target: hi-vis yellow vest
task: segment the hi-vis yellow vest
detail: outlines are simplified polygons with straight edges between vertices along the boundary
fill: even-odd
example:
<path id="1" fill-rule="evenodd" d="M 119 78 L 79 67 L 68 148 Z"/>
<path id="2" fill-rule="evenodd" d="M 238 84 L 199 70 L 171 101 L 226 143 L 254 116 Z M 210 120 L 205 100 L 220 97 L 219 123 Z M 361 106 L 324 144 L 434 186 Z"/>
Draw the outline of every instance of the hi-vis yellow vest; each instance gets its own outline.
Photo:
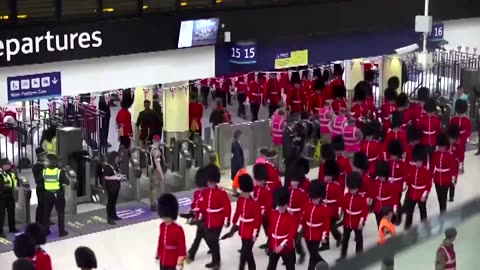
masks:
<path id="1" fill-rule="evenodd" d="M 60 188 L 60 174 L 61 170 L 57 168 L 52 169 L 46 168 L 43 170 L 44 186 L 45 190 L 48 191 L 58 191 Z"/>
<path id="2" fill-rule="evenodd" d="M 52 154 L 56 155 L 57 154 L 56 151 L 56 137 L 54 137 L 51 142 L 45 141 L 45 150 L 46 150 L 48 154 Z"/>
<path id="3" fill-rule="evenodd" d="M 5 186 L 12 187 L 10 188 L 15 188 L 17 185 L 17 179 L 14 173 L 10 174 L 6 172 L 3 172 L 2 174 L 5 182 Z"/>

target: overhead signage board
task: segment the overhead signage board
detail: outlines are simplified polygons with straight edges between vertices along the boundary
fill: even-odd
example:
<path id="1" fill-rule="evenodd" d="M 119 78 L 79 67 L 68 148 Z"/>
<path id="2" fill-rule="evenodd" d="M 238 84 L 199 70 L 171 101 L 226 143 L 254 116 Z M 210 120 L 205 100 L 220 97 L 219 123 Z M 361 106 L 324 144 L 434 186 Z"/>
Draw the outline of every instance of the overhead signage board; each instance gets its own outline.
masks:
<path id="1" fill-rule="evenodd" d="M 444 38 L 444 26 L 443 22 L 439 22 L 441 23 L 434 23 L 432 26 L 432 30 L 429 35 L 428 38 L 428 40 L 432 41 L 436 41 L 443 40 Z"/>
<path id="2" fill-rule="evenodd" d="M 256 61 L 257 57 L 257 52 L 256 43 L 254 42 L 238 42 L 236 43 L 232 43 L 230 50 L 230 57 L 229 62 L 235 64 L 241 64 L 243 65 L 254 64 L 258 61 Z"/>
<path id="3" fill-rule="evenodd" d="M 276 56 L 275 63 L 275 69 L 281 69 L 293 67 L 303 66 L 308 65 L 308 50 L 296 50 L 298 51 L 293 51 L 285 53 L 281 53 Z"/>
<path id="4" fill-rule="evenodd" d="M 61 72 L 51 72 L 47 73 L 7 77 L 8 102 L 13 102 L 45 98 L 52 97 L 57 97 L 62 95 L 61 76 Z"/>

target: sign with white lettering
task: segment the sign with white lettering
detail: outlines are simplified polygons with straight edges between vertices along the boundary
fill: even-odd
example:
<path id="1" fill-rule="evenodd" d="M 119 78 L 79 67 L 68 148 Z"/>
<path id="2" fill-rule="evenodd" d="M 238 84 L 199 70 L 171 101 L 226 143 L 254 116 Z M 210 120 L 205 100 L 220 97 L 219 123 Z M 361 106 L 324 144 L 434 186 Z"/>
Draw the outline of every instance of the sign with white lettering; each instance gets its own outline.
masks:
<path id="1" fill-rule="evenodd" d="M 54 97 L 61 96 L 62 93 L 61 88 L 61 72 L 51 72 L 49 73 L 45 73 L 29 75 L 25 75 L 12 77 L 7 77 L 7 81 L 8 101 L 11 102 L 39 99 L 41 98 Z"/>

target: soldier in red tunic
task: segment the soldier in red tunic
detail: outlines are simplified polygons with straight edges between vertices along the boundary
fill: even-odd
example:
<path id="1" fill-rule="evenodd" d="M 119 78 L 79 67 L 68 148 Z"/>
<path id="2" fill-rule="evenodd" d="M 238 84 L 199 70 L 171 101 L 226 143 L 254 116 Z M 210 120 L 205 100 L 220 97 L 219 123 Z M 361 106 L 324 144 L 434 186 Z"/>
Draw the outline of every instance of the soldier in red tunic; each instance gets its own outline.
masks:
<path id="1" fill-rule="evenodd" d="M 369 168 L 368 172 L 373 178 L 374 176 L 377 162 L 381 156 L 382 146 L 381 142 L 380 142 L 374 138 L 377 132 L 377 125 L 373 122 L 367 122 L 363 127 L 363 133 L 365 137 L 361 142 L 360 147 L 360 152 L 364 153 L 368 158 Z"/>
<path id="2" fill-rule="evenodd" d="M 293 175 L 286 175 L 285 178 L 289 178 L 289 185 L 290 197 L 288 205 L 288 212 L 294 217 L 297 224 L 300 224 L 302 214 L 304 207 L 308 201 L 308 196 L 306 192 L 300 188 L 301 182 L 305 181 L 305 176 L 301 170 L 295 169 L 297 170 L 291 170 Z M 299 256 L 299 264 L 303 263 L 306 255 L 300 240 L 295 242 L 295 249 Z"/>
<path id="3" fill-rule="evenodd" d="M 373 200 L 373 211 L 375 214 L 378 227 L 382 218 L 381 209 L 386 206 L 394 208 L 394 213 L 396 213 L 398 208 L 399 201 L 398 196 L 398 192 L 395 185 L 388 180 L 390 176 L 390 172 L 388 162 L 382 160 L 376 163 L 376 178 L 373 182 L 372 187 L 368 196 L 370 200 Z"/>
<path id="4" fill-rule="evenodd" d="M 421 221 L 427 220 L 427 211 L 426 204 L 432 184 L 432 172 L 424 166 L 425 163 L 428 158 L 428 154 L 424 145 L 416 145 L 413 149 L 413 160 L 416 164 L 409 167 L 406 179 L 407 187 L 407 198 L 405 207 L 406 214 L 405 229 L 409 229 L 412 224 L 414 209 L 417 204 L 419 205 Z"/>
<path id="5" fill-rule="evenodd" d="M 365 104 L 365 94 L 363 90 L 359 89 L 360 90 L 356 90 L 353 99 L 353 105 L 351 108 L 350 112 L 352 117 L 356 119 L 356 126 L 360 128 L 361 128 L 366 119 L 368 111 L 368 109 Z"/>
<path id="6" fill-rule="evenodd" d="M 277 78 L 276 77 L 272 77 L 268 79 L 264 92 L 265 101 L 269 101 L 269 118 L 271 118 L 273 114 L 278 108 L 279 103 L 281 100 L 281 87 L 279 82 Z"/>
<path id="7" fill-rule="evenodd" d="M 307 176 L 310 170 L 309 160 L 303 157 L 301 157 L 297 159 L 295 167 L 298 172 L 303 176 L 304 180 L 300 182 L 299 188 L 303 190 L 306 193 L 308 193 L 311 181 L 310 180 Z"/>
<path id="8" fill-rule="evenodd" d="M 389 144 L 387 148 L 387 161 L 389 166 L 390 174 L 389 181 L 395 185 L 397 191 L 398 197 L 398 208 L 396 217 L 396 221 L 397 225 L 401 223 L 402 215 L 402 205 L 400 202 L 404 188 L 406 175 L 409 166 L 404 162 L 403 157 L 403 148 L 400 140 L 392 140 Z"/>
<path id="9" fill-rule="evenodd" d="M 468 103 L 464 100 L 458 99 L 455 103 L 455 109 L 456 115 L 450 119 L 450 125 L 457 125 L 460 129 L 459 146 L 461 146 L 459 159 L 460 165 L 460 172 L 463 173 L 464 171 L 464 163 L 466 147 L 466 143 L 469 142 L 471 134 L 471 123 L 470 119 L 467 114 L 468 110 Z"/>
<path id="10" fill-rule="evenodd" d="M 336 242 L 337 247 L 341 245 L 341 240 L 342 236 L 338 229 L 338 224 L 337 224 L 340 219 L 341 215 L 340 207 L 343 196 L 344 191 L 341 187 L 337 180 L 340 174 L 340 169 L 335 160 L 326 160 L 324 164 L 325 167 L 324 172 L 325 175 L 324 180 L 326 184 L 326 193 L 324 201 L 323 201 L 327 208 L 330 216 L 331 224 L 331 232 Z M 329 237 L 322 245 L 320 249 L 321 251 L 330 249 Z"/>
<path id="11" fill-rule="evenodd" d="M 380 108 L 380 116 L 383 128 L 383 135 L 385 135 L 390 128 L 391 126 L 391 122 L 390 117 L 393 112 L 397 109 L 396 107 L 396 103 L 397 93 L 396 89 L 387 88 L 384 93 L 385 101 L 385 102 Z"/>
<path id="12" fill-rule="evenodd" d="M 312 181 L 308 192 L 310 200 L 305 206 L 302 216 L 301 224 L 299 227 L 299 231 L 303 231 L 304 236 L 309 254 L 309 259 L 308 270 L 314 270 L 317 263 L 324 260 L 318 252 L 320 243 L 326 241 L 330 230 L 330 216 L 326 207 L 321 201 L 325 198 L 326 188 L 325 183 L 318 180 Z"/>
<path id="13" fill-rule="evenodd" d="M 398 95 L 396 102 L 397 110 L 401 113 L 402 117 L 402 123 L 400 128 L 401 128 L 405 133 L 407 129 L 407 125 L 411 123 L 411 117 L 409 108 L 408 97 L 406 93 L 403 92 Z"/>
<path id="14" fill-rule="evenodd" d="M 247 89 L 248 89 L 246 81 L 245 83 L 245 78 L 244 76 L 240 76 L 235 83 L 235 87 L 238 103 L 238 110 L 237 112 L 239 117 L 246 118 L 246 113 L 245 104 L 247 97 Z"/>
<path id="15" fill-rule="evenodd" d="M 156 259 L 159 260 L 161 270 L 174 270 L 178 267 L 183 268 L 184 260 L 186 253 L 186 248 L 185 235 L 182 227 L 174 221 L 178 218 L 178 212 L 179 208 L 177 199 L 172 193 L 164 193 L 158 200 L 158 214 L 162 221 L 160 225 L 160 232 L 158 241 L 157 254 Z"/>
<path id="16" fill-rule="evenodd" d="M 355 152 L 353 158 L 353 168 L 352 166 L 353 171 L 358 173 L 362 175 L 361 182 L 361 184 L 358 191 L 358 194 L 366 198 L 367 198 L 368 191 L 369 191 L 373 183 L 371 178 L 368 172 L 369 168 L 368 158 L 367 157 L 364 153 L 360 152 Z"/>
<path id="17" fill-rule="evenodd" d="M 429 97 L 430 96 L 430 92 L 429 88 L 425 87 L 418 88 L 416 102 L 412 102 L 410 105 L 409 110 L 409 120 L 413 125 L 417 125 L 421 117 L 425 115 L 424 106 L 424 105 L 426 101 Z"/>
<path id="18" fill-rule="evenodd" d="M 47 231 L 41 224 L 37 223 L 33 223 L 28 225 L 25 229 L 25 233 L 31 237 L 34 242 L 36 246 L 36 250 L 34 259 L 35 269 L 38 270 L 52 270 L 52 264 L 50 255 L 42 248 L 42 245 L 45 245 L 47 241 Z"/>
<path id="19" fill-rule="evenodd" d="M 265 102 L 264 100 L 262 87 L 261 86 L 258 81 L 254 80 L 250 82 L 248 86 L 248 90 L 247 94 L 249 101 L 251 113 L 251 121 L 255 121 L 258 120 L 258 115 L 260 107 L 261 104 Z"/>
<path id="20" fill-rule="evenodd" d="M 268 178 L 268 172 L 265 164 L 261 163 L 258 163 L 253 166 L 253 173 L 256 184 L 253 192 L 253 196 L 259 205 L 261 211 L 262 217 L 262 225 L 266 236 L 268 237 L 268 223 L 270 214 L 273 208 L 273 196 L 274 190 L 270 189 L 267 184 Z M 259 248 L 263 249 L 267 249 L 267 243 L 266 243 L 259 246 Z"/>
<path id="21" fill-rule="evenodd" d="M 342 136 L 341 135 L 339 136 L 335 136 L 332 140 L 332 145 L 334 146 L 336 153 L 336 161 L 338 165 L 340 172 L 340 173 L 337 180 L 342 190 L 342 192 L 345 188 L 346 177 L 352 172 L 352 169 L 350 161 L 344 154 L 345 148 L 345 144 Z"/>
<path id="22" fill-rule="evenodd" d="M 361 196 L 358 192 L 362 183 L 362 176 L 359 172 L 354 172 L 347 177 L 347 185 L 349 190 L 345 195 L 342 204 L 342 209 L 344 214 L 343 223 L 343 235 L 341 253 L 340 259 L 346 258 L 349 240 L 352 231 L 355 231 L 356 252 L 357 254 L 363 252 L 363 228 L 365 225 L 367 217 L 369 213 L 369 208 L 365 197 Z"/>
<path id="23" fill-rule="evenodd" d="M 262 221 L 262 215 L 260 205 L 251 195 L 254 189 L 253 179 L 247 174 L 239 176 L 239 186 L 241 191 L 241 195 L 237 202 L 236 210 L 234 214 L 232 222 L 234 227 L 232 230 L 238 230 L 242 242 L 242 246 L 240 252 L 239 270 L 243 270 L 248 263 L 248 270 L 256 270 L 256 265 L 252 250 L 255 241 L 258 237 L 259 231 Z M 238 221 L 240 225 L 236 225 Z"/>
<path id="24" fill-rule="evenodd" d="M 269 260 L 267 270 L 276 270 L 277 268 L 278 261 L 281 257 L 285 265 L 286 270 L 295 270 L 295 244 L 294 244 L 297 232 L 298 224 L 293 216 L 287 211 L 289 200 L 289 191 L 287 187 L 281 187 L 275 191 L 275 202 L 277 209 L 272 211 L 269 218 L 268 241 L 269 251 Z"/>
<path id="25" fill-rule="evenodd" d="M 201 137 L 202 133 L 202 126 L 203 108 L 202 104 L 198 101 L 196 97 L 192 98 L 191 102 L 189 104 L 189 127 L 191 135 L 191 140 L 193 140 L 194 133 L 195 134 L 199 134 Z"/>
<path id="26" fill-rule="evenodd" d="M 347 109 L 346 96 L 346 90 L 345 86 L 342 85 L 338 85 L 333 88 L 334 92 L 334 99 L 332 103 L 332 108 L 335 113 L 335 114 L 339 114 L 341 108 Z"/>
<path id="27" fill-rule="evenodd" d="M 304 111 L 304 106 L 303 102 L 304 100 L 302 91 L 300 81 L 292 81 L 293 85 L 293 87 L 288 90 L 286 104 L 287 104 L 287 108 L 290 112 L 291 114 L 295 115 L 295 114 L 299 115 L 300 113 Z"/>
<path id="28" fill-rule="evenodd" d="M 219 169 L 215 164 L 210 164 L 204 167 L 207 183 L 207 188 L 204 189 L 201 195 L 203 199 L 200 205 L 200 214 L 204 217 L 205 235 L 205 240 L 212 254 L 212 261 L 204 266 L 207 268 L 219 269 L 221 264 L 219 239 L 223 226 L 228 227 L 230 226 L 231 212 L 231 203 L 226 191 L 217 186 L 221 178 Z"/>
<path id="29" fill-rule="evenodd" d="M 420 144 L 421 144 L 427 147 L 427 151 L 430 159 L 437 145 L 437 137 L 442 131 L 442 127 L 441 122 L 436 112 L 436 102 L 434 98 L 430 98 L 425 101 L 424 109 L 426 113 L 419 121 L 417 127 L 422 131 L 422 135 L 420 139 Z"/>
<path id="30" fill-rule="evenodd" d="M 399 140 L 403 150 L 406 146 L 407 144 L 407 139 L 406 132 L 401 129 L 403 121 L 402 118 L 402 114 L 400 111 L 396 111 L 391 114 L 391 126 L 390 130 L 388 130 L 384 139 L 384 149 L 387 150 L 389 143 L 394 140 Z"/>
<path id="31" fill-rule="evenodd" d="M 332 144 L 328 143 L 326 144 L 322 144 L 321 147 L 321 158 L 318 175 L 317 179 L 321 181 L 325 181 L 325 163 L 327 160 L 331 160 L 335 161 L 336 160 L 335 149 Z"/>
<path id="32" fill-rule="evenodd" d="M 433 172 L 433 180 L 435 184 L 440 211 L 440 213 L 445 213 L 447 206 L 447 200 L 448 192 L 450 187 L 453 183 L 454 175 L 457 166 L 457 162 L 455 157 L 452 152 L 449 151 L 450 146 L 450 142 L 447 133 L 443 133 L 438 137 L 437 146 L 437 150 L 433 154 L 431 164 L 431 168 Z"/>
<path id="33" fill-rule="evenodd" d="M 454 201 L 455 191 L 455 187 L 457 183 L 459 171 L 459 158 L 462 153 L 463 149 L 459 142 L 460 130 L 459 126 L 455 125 L 449 125 L 447 132 L 448 135 L 450 140 L 450 145 L 448 151 L 450 151 L 454 157 L 456 161 L 456 164 L 452 173 L 453 178 L 452 180 L 452 184 L 449 189 L 449 201 L 452 202 Z"/>
<path id="34" fill-rule="evenodd" d="M 308 97 L 307 106 L 307 112 L 314 115 L 317 115 L 322 107 L 324 106 L 324 99 L 322 95 L 322 89 L 324 88 L 324 84 L 323 80 L 318 80 L 315 82 L 314 89 L 314 93 L 313 93 Z"/>
<path id="35" fill-rule="evenodd" d="M 414 146 L 420 143 L 421 131 L 418 129 L 413 125 L 409 125 L 407 129 L 407 139 L 408 143 L 405 149 L 405 157 L 404 159 L 406 164 L 413 165 L 414 165 L 413 158 L 413 150 Z M 425 166 L 427 166 L 427 163 L 425 163 Z"/>

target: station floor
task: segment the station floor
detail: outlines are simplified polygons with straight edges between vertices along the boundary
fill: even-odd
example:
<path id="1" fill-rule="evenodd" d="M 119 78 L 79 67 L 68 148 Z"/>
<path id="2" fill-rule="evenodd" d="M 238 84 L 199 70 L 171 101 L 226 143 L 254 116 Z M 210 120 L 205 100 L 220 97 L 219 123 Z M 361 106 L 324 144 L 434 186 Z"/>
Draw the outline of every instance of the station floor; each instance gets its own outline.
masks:
<path id="1" fill-rule="evenodd" d="M 57 241 L 47 243 L 44 248 L 52 257 L 54 269 L 75 269 L 74 250 L 79 246 L 87 246 L 93 249 L 96 253 L 99 265 L 98 269 L 107 270 L 120 270 L 159 269 L 158 263 L 154 260 L 158 237 L 160 221 L 154 216 L 149 221 L 134 223 L 120 227 L 112 227 L 97 233 L 83 235 L 64 240 L 55 239 Z M 433 238 L 422 244 L 395 257 L 396 270 L 425 269 L 433 269 L 435 251 L 442 238 Z M 479 157 L 474 156 L 472 152 L 468 152 L 465 166 L 466 172 L 460 178 L 457 187 L 456 201 L 447 205 L 450 209 L 458 207 L 470 199 L 480 196 L 480 190 L 478 186 L 478 175 L 480 174 Z M 478 241 L 477 229 L 479 220 L 474 219 L 459 227 L 459 235 L 457 241 L 458 269 L 477 269 L 473 263 L 473 254 Z M 237 235 L 230 239 L 221 242 L 222 262 L 222 270 L 233 270 L 238 268 L 239 255 L 237 251 L 241 245 Z M 375 218 L 371 215 L 368 219 L 364 232 L 365 248 L 375 245 L 377 238 Z M 202 244 L 194 262 L 186 266 L 185 269 L 204 269 L 204 265 L 210 261 L 206 245 Z M 263 232 L 254 248 L 254 252 L 258 269 L 265 269 L 269 259 L 257 246 L 266 241 Z M 433 189 L 428 199 L 428 213 L 430 217 L 438 215 L 439 211 L 436 194 Z M 0 261 L 1 269 L 7 269 L 15 259 L 13 252 L 0 253 Z M 334 264 L 339 255 L 339 249 L 334 247 L 332 249 L 321 254 L 330 264 Z M 192 243 L 195 233 L 195 228 L 184 224 L 183 220 L 178 221 L 184 228 L 188 246 Z M 222 180 L 222 186 L 229 187 L 230 181 L 226 173 Z M 354 243 L 351 239 L 349 250 L 349 255 L 353 255 Z M 315 178 L 317 170 L 310 171 L 310 177 Z M 297 265 L 297 269 L 307 269 L 307 265 Z M 418 210 L 415 216 L 414 222 L 419 222 Z M 369 269 L 381 269 L 376 264 Z M 184 207 L 189 206 L 182 203 Z"/>

